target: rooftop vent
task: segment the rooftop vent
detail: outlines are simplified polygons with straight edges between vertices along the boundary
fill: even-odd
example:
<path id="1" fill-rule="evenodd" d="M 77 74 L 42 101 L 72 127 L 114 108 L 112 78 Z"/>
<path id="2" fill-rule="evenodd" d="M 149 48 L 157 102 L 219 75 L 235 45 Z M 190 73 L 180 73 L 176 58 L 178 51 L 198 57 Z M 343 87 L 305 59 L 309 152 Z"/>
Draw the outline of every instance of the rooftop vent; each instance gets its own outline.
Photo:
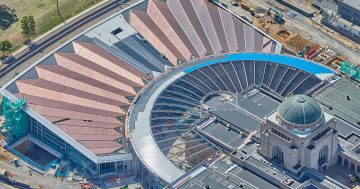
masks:
<path id="1" fill-rule="evenodd" d="M 116 35 L 123 31 L 121 28 L 118 28 L 114 30 L 111 32 L 113 35 Z"/>

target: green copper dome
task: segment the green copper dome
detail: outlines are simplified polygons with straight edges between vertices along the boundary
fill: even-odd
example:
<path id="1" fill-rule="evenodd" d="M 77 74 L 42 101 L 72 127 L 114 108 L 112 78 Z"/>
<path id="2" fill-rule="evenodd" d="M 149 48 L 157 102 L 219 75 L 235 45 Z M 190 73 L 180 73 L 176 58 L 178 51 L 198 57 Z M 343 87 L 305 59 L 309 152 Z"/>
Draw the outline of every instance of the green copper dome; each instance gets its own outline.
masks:
<path id="1" fill-rule="evenodd" d="M 319 104 L 313 99 L 312 98 L 305 95 L 295 95 L 293 96 L 288 98 L 283 102 L 280 104 L 277 110 L 279 115 L 281 119 L 290 123 L 299 124 L 303 124 L 305 125 L 313 123 L 321 118 L 323 114 L 323 112 Z"/>

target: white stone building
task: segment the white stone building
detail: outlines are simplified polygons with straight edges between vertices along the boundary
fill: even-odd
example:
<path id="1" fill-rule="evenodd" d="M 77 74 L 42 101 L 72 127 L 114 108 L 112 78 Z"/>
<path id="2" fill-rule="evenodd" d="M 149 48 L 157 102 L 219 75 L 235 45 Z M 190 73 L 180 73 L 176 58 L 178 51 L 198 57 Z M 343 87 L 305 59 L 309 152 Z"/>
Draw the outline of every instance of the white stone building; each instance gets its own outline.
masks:
<path id="1" fill-rule="evenodd" d="M 297 174 L 303 166 L 321 172 L 337 162 L 338 134 L 335 128 L 336 124 L 335 120 L 333 116 L 323 111 L 318 103 L 310 97 L 303 95 L 296 95 L 286 99 L 284 102 L 279 105 L 277 111 L 266 117 L 261 129 L 261 146 L 259 153 L 267 158 L 267 159 L 277 163 L 289 170 Z"/>

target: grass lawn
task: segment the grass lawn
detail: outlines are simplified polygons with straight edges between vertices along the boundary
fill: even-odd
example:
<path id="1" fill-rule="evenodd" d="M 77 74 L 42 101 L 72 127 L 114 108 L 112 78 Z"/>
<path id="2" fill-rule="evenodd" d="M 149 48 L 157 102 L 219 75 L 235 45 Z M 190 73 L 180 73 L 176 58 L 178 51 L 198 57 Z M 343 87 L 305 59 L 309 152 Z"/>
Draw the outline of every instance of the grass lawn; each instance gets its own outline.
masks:
<path id="1" fill-rule="evenodd" d="M 40 35 L 60 24 L 62 21 L 57 12 L 56 7 L 56 0 L 0 0 L 0 4 L 4 4 L 10 8 L 15 10 L 16 15 L 20 20 L 12 24 L 8 29 L 4 30 L 0 30 L 0 40 L 8 39 L 12 42 L 15 49 L 20 47 L 24 39 L 21 33 L 21 28 L 20 19 L 24 16 L 34 16 L 36 24 L 37 35 Z M 59 4 L 60 12 L 62 16 L 65 20 L 73 16 L 103 0 L 59 0 Z"/>

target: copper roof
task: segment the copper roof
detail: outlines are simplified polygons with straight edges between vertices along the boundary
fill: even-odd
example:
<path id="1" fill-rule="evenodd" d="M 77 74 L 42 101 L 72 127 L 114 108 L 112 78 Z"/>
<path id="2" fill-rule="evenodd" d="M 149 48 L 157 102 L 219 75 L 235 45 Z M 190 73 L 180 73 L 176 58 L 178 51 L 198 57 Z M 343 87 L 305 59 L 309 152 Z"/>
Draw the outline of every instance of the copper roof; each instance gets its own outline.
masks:
<path id="1" fill-rule="evenodd" d="M 136 93 L 130 84 L 123 83 L 126 82 L 123 78 L 110 70 L 109 70 L 100 66 L 93 62 L 73 53 L 56 53 L 55 56 L 58 65 L 83 75 L 94 79 L 105 84 L 111 83 L 111 86 L 117 89 L 115 92 L 122 94 L 125 96 L 135 96 Z"/>
<path id="2" fill-rule="evenodd" d="M 148 5 L 147 12 L 143 12 L 136 10 L 130 11 L 130 24 L 174 64 L 179 60 L 190 60 L 192 57 L 188 55 L 196 57 L 212 54 L 218 54 L 226 52 L 248 51 L 269 52 L 273 51 L 272 47 L 276 43 L 268 43 L 264 44 L 263 40 L 269 41 L 269 38 L 252 26 L 236 17 L 229 12 L 212 4 L 205 0 L 175 0 L 165 3 L 158 0 L 150 0 Z"/>
<path id="3" fill-rule="evenodd" d="M 143 79 L 149 79 L 148 75 L 137 70 L 122 60 L 109 53 L 100 47 L 93 43 L 77 42 L 73 42 L 73 45 L 75 53 L 57 53 L 54 55 L 56 64 L 44 65 L 37 65 L 35 68 L 37 74 L 37 78 L 17 80 L 16 85 L 19 92 L 14 96 L 26 98 L 28 105 L 38 113 L 46 118 L 59 128 L 95 154 L 109 154 L 114 152 L 124 147 L 116 141 L 124 136 L 121 132 L 123 125 L 118 116 L 124 116 L 130 103 L 128 97 L 134 97 L 136 94 L 134 87 L 141 87 L 145 85 Z"/>
<path id="4" fill-rule="evenodd" d="M 92 62 L 98 65 L 115 73 L 124 78 L 123 80 L 128 84 L 140 87 L 144 86 L 144 82 L 142 81 L 142 77 L 131 69 L 129 65 L 124 65 L 124 63 L 115 57 L 98 46 L 94 44 L 81 42 L 82 43 L 73 42 L 74 49 L 75 53 Z"/>
<path id="5" fill-rule="evenodd" d="M 179 60 L 184 61 L 209 55 L 240 51 L 274 52 L 276 42 L 227 11 L 204 0 L 175 0 L 164 2 L 157 0 L 149 0 L 147 12 L 131 9 L 129 19 L 130 24 L 150 43 L 142 43 L 141 36 L 129 30 L 117 36 L 106 30 L 99 30 L 114 40 L 111 42 L 102 40 L 101 32 L 98 36 L 82 36 L 66 44 L 44 59 L 35 64 L 30 72 L 17 78 L 15 83 L 11 84 L 12 92 L 16 97 L 25 97 L 29 107 L 77 141 L 76 145 L 80 144 L 95 154 L 110 154 L 123 148 L 118 139 L 124 137 L 124 119 L 132 100 L 140 89 L 155 75 L 152 71 L 157 72 L 144 65 L 153 63 L 165 69 L 170 63 L 158 54 L 153 47 L 167 58 L 175 66 Z M 126 26 L 131 29 L 130 25 L 113 23 L 118 27 Z M 140 56 L 144 51 L 149 52 L 144 56 Z M 126 34 L 128 38 L 120 38 Z M 141 67 L 146 67 L 145 71 Z M 69 138 L 66 134 L 64 138 Z"/>

